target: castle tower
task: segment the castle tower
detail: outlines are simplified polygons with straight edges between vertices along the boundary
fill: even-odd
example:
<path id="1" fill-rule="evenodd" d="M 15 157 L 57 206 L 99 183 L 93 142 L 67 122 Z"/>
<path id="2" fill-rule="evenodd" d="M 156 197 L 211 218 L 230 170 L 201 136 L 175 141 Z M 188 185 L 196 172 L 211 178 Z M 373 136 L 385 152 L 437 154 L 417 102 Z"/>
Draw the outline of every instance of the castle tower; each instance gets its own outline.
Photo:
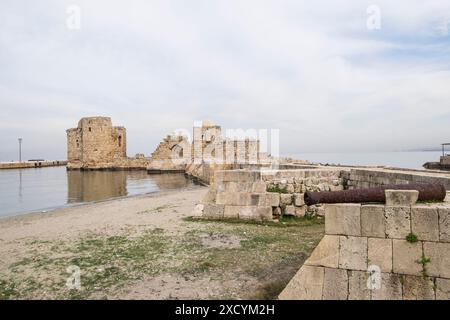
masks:
<path id="1" fill-rule="evenodd" d="M 106 168 L 112 164 L 116 159 L 122 159 L 127 157 L 126 150 L 126 129 L 123 127 L 113 127 L 111 118 L 107 117 L 88 117 L 80 120 L 77 128 L 69 129 L 67 131 L 68 169 L 95 168 Z"/>

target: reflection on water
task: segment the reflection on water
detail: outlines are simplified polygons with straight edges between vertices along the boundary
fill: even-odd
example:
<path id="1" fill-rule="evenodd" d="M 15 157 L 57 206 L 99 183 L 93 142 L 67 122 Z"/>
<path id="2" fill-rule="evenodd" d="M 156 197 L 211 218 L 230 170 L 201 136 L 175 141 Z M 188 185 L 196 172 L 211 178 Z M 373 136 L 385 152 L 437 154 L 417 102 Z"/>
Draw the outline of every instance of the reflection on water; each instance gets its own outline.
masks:
<path id="1" fill-rule="evenodd" d="M 150 175 L 143 171 L 89 171 L 85 172 L 75 171 L 68 171 L 63 167 L 51 167 L 49 168 L 6 170 L 0 170 L 0 217 L 41 210 L 45 210 L 70 204 L 89 202 L 125 196 L 130 196 L 164 190 L 186 188 L 194 183 L 182 174 L 170 174 Z"/>

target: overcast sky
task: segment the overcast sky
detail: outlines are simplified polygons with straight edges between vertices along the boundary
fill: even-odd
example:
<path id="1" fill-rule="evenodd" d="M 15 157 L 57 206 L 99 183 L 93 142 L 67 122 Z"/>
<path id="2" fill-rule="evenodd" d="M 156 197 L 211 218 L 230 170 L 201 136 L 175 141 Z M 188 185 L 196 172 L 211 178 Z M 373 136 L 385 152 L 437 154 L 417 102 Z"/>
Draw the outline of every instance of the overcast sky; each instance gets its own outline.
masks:
<path id="1" fill-rule="evenodd" d="M 0 160 L 17 159 L 17 137 L 24 137 L 24 158 L 66 158 L 66 128 L 75 127 L 80 117 L 100 115 L 112 117 L 114 124 L 126 126 L 128 134 L 128 154 L 140 152 L 149 155 L 163 137 L 174 129 L 191 127 L 195 120 L 210 119 L 226 128 L 280 128 L 281 152 L 287 154 L 300 152 L 390 150 L 436 146 L 450 139 L 450 1 L 415 0 L 395 1 L 271 1 L 257 0 L 123 1 L 1 0 L 0 5 Z M 367 28 L 367 19 L 373 17 L 373 11 L 367 12 L 369 5 L 377 5 L 381 13 L 381 29 Z M 71 29 L 73 14 L 66 12 L 69 5 L 78 5 L 81 10 L 81 29 Z"/>

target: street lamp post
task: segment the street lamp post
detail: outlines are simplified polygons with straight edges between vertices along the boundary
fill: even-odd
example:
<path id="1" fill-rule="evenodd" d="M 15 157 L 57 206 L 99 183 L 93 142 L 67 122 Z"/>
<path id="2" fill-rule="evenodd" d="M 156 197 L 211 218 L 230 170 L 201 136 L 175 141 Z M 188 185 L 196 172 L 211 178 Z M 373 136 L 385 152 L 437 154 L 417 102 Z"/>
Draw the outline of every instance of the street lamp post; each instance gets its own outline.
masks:
<path id="1" fill-rule="evenodd" d="M 21 151 L 22 147 L 22 138 L 20 138 L 18 139 L 19 143 L 19 162 L 22 162 L 22 149 Z"/>

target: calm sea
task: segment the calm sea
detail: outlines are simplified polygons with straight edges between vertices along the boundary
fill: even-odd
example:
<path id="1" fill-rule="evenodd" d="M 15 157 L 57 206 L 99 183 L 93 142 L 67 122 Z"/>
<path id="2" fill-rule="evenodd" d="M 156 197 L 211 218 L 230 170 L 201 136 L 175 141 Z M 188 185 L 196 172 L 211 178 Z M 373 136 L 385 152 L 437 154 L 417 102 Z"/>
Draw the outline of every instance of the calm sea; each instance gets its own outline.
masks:
<path id="1" fill-rule="evenodd" d="M 182 174 L 172 174 L 150 175 L 143 171 L 89 171 L 85 172 L 75 171 L 66 171 L 66 167 L 48 167 L 50 168 L 0 170 L 0 217 L 11 216 L 30 212 L 43 211 L 65 206 L 127 196 L 143 194 L 173 189 L 180 189 L 193 185 L 193 182 Z"/>
<path id="2" fill-rule="evenodd" d="M 394 167 L 414 169 L 425 169 L 421 166 L 426 162 L 439 162 L 439 157 L 443 154 L 439 151 L 421 151 L 419 152 L 367 152 L 329 153 L 303 153 L 288 155 L 287 156 L 298 159 L 309 160 L 310 162 L 328 164 L 357 165 L 382 165 Z"/>

